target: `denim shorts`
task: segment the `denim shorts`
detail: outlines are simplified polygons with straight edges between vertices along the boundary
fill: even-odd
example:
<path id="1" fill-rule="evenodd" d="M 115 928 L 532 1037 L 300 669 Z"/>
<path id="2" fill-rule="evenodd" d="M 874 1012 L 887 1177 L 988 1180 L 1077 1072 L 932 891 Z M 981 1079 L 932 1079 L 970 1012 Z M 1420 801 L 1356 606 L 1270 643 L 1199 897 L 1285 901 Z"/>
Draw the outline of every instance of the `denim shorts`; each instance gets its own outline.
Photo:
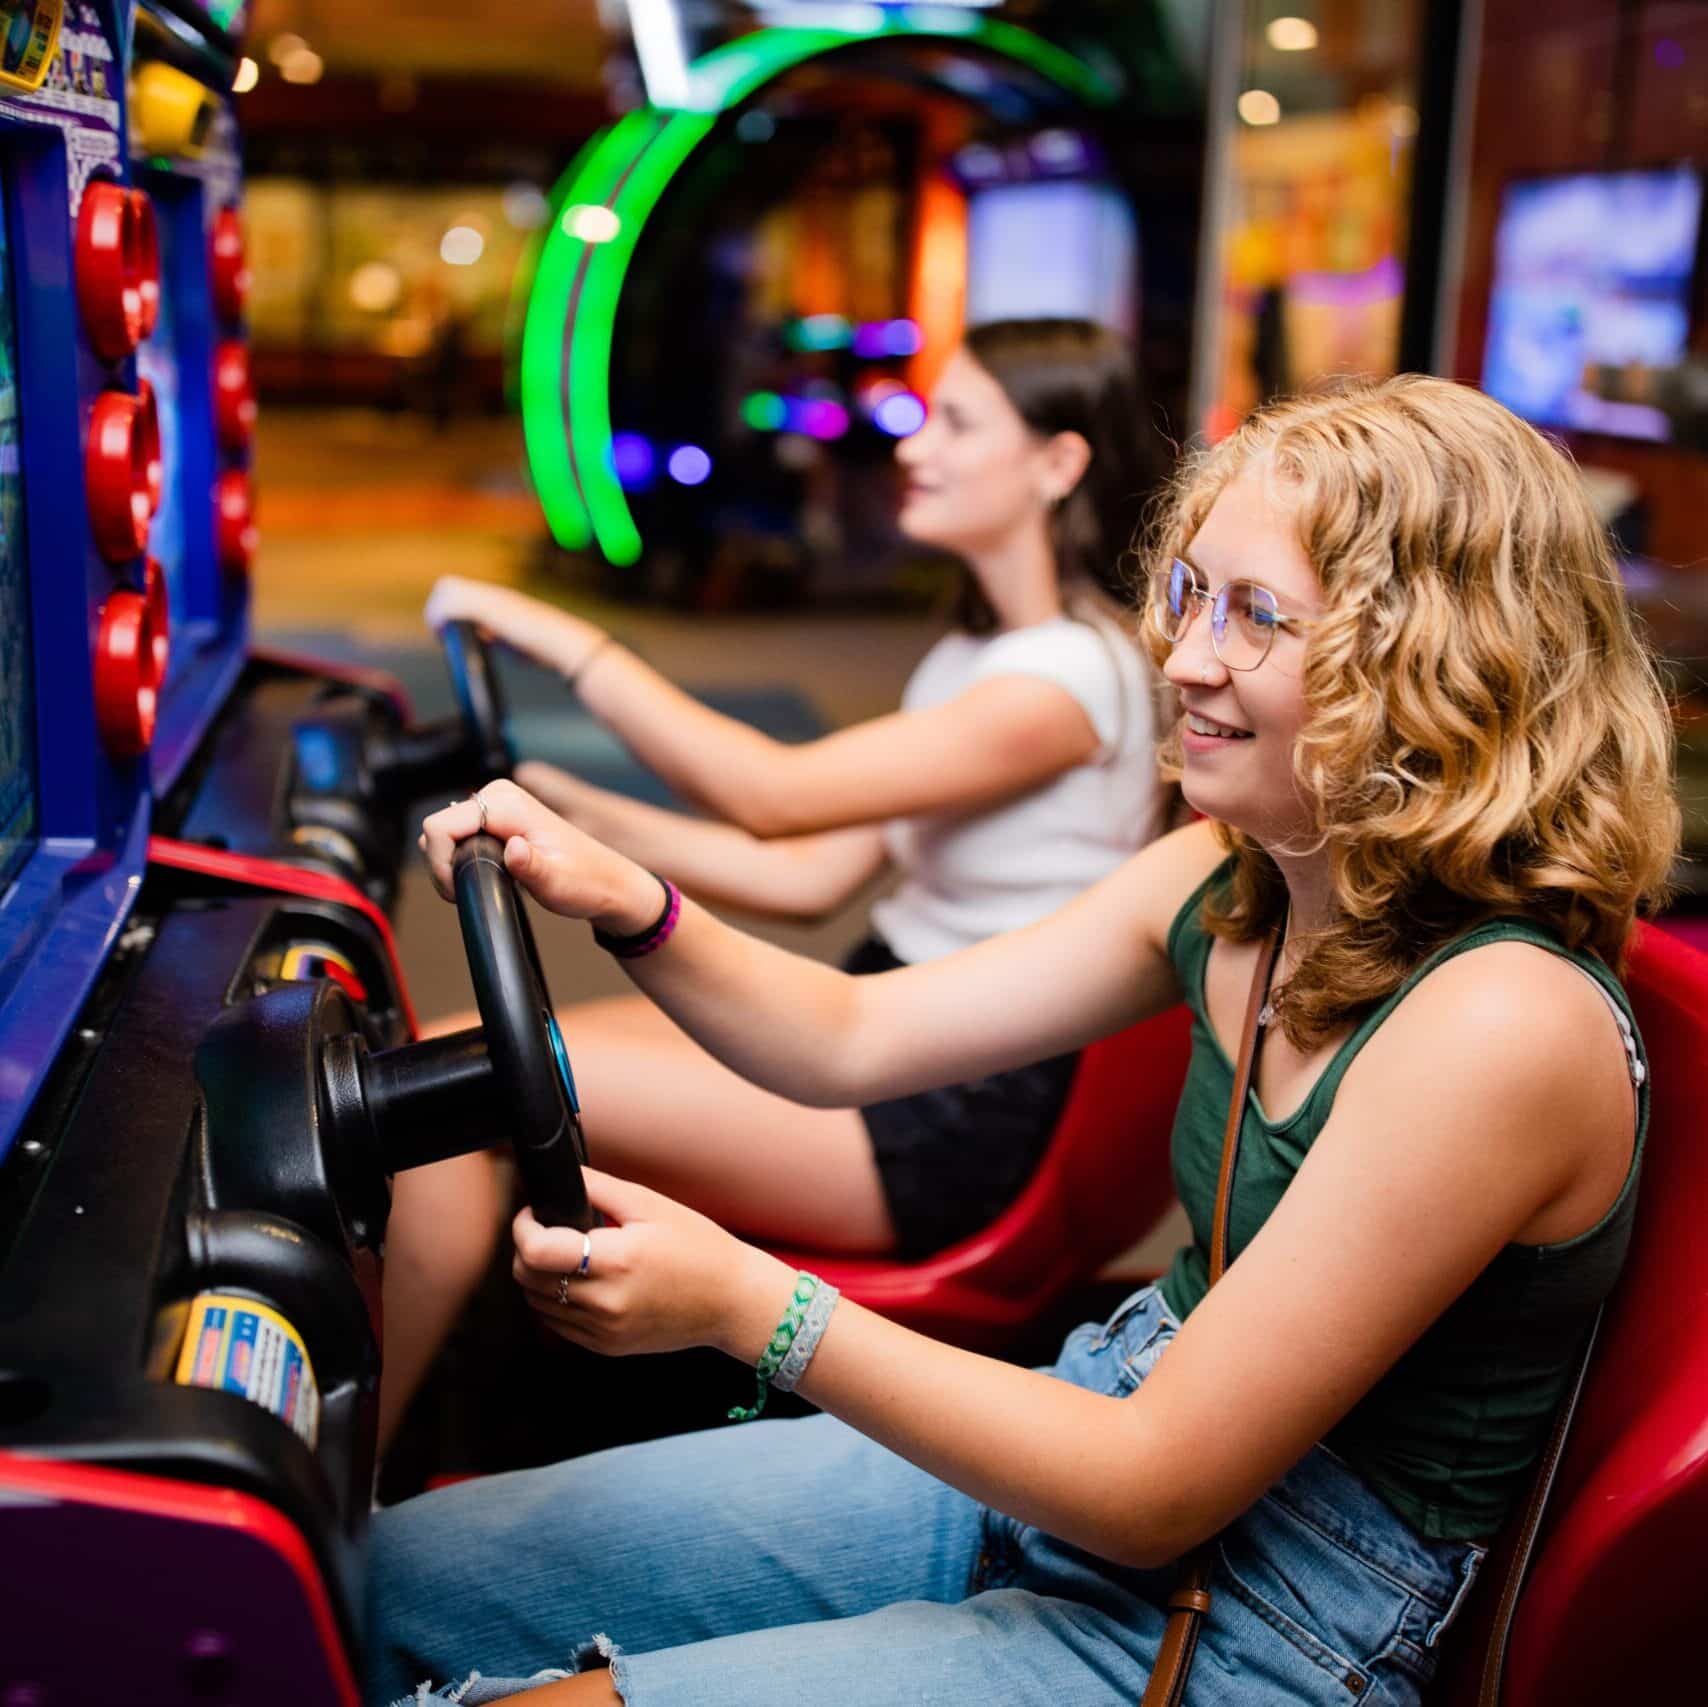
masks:
<path id="1" fill-rule="evenodd" d="M 537 1470 L 459 1484 L 377 1515 L 369 1581 L 367 1698 L 371 1703 L 456 1701 L 472 1707 L 589 1666 L 607 1665 L 626 1707 L 986 1707 L 1130 1707 L 1140 1699 L 1165 1626 L 1164 1601 L 1175 1571 L 1119 1568 L 979 1504 L 826 1415 L 679 1436 Z M 1189 1703 L 1417 1704 L 1434 1668 L 1438 1644 L 1483 1559 L 1481 1546 L 1424 1540 L 1327 1449 L 1316 1448 L 1219 1538 L 1214 1600 L 1186 1692 Z M 1132 1296 L 1106 1324 L 1081 1326 L 1066 1340 L 1052 1374 L 1092 1390 L 1125 1396 L 1142 1381 L 1177 1329 L 1154 1286 Z"/>

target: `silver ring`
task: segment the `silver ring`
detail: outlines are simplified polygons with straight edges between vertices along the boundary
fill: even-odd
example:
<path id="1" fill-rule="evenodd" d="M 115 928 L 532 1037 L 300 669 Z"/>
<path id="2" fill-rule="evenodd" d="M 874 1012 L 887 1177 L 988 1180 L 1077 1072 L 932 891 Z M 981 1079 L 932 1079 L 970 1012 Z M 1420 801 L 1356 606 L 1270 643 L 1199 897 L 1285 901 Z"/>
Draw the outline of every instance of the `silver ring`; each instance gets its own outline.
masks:
<path id="1" fill-rule="evenodd" d="M 487 809 L 481 794 L 477 791 L 470 797 L 477 806 L 479 813 L 479 833 L 485 834 L 487 830 Z"/>
<path id="2" fill-rule="evenodd" d="M 590 1232 L 583 1231 L 583 1249 L 579 1266 L 575 1272 L 577 1278 L 586 1278 L 589 1274 L 592 1251 Z"/>
<path id="3" fill-rule="evenodd" d="M 559 1274 L 556 1292 L 556 1301 L 561 1305 L 567 1305 L 569 1301 L 569 1277 L 567 1273 Z"/>

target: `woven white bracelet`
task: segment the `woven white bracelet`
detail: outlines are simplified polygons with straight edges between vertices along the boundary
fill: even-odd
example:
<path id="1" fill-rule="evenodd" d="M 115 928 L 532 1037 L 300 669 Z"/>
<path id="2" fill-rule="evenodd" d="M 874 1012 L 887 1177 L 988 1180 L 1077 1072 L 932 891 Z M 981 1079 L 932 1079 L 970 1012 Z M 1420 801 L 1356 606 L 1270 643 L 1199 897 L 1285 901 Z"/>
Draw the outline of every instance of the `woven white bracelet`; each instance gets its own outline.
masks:
<path id="1" fill-rule="evenodd" d="M 792 1392 L 805 1373 L 824 1333 L 840 1292 L 834 1287 L 821 1280 L 790 1348 L 776 1374 L 771 1377 L 770 1384 L 775 1391 Z"/>

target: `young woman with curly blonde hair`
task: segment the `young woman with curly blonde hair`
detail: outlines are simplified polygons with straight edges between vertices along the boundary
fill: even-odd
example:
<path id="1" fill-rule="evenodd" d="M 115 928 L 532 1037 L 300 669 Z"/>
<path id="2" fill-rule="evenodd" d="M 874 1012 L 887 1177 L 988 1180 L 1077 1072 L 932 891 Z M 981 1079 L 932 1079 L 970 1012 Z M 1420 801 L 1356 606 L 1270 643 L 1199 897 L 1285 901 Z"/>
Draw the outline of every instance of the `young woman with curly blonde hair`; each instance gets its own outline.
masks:
<path id="1" fill-rule="evenodd" d="M 1174 1170 L 1195 1234 L 1162 1281 L 1068 1338 L 1052 1371 L 1028 1371 L 939 1345 L 848 1304 L 667 1198 L 597 1173 L 590 1189 L 613 1224 L 584 1237 L 518 1218 L 516 1273 L 543 1319 L 571 1340 L 614 1354 L 706 1343 L 764 1367 L 781 1314 L 788 1376 L 828 1415 L 668 1440 L 429 1496 L 377 1518 L 371 1599 L 374 1700 L 481 1666 L 469 1703 L 517 1692 L 540 1706 L 1136 1702 L 1157 1657 L 1175 1559 L 1214 1536 L 1214 1598 L 1186 1700 L 1416 1703 L 1489 1539 L 1521 1497 L 1584 1333 L 1619 1271 L 1630 1231 L 1647 1105 L 1645 1067 L 1617 970 L 1634 913 L 1662 889 L 1677 842 L 1666 704 L 1626 610 L 1605 539 L 1566 459 L 1485 396 L 1438 380 L 1410 377 L 1268 409 L 1182 472 L 1155 538 L 1149 612 L 1165 671 L 1185 705 L 1176 751 L 1186 798 L 1210 819 L 1163 838 L 1050 919 L 943 960 L 860 981 L 757 944 L 689 907 L 661 950 L 629 963 L 640 986 L 707 1047 L 754 1080 L 809 1103 L 857 1100 L 973 1075 L 1071 1047 L 1184 999 L 1194 1016 L 1193 1054 L 1173 1133 Z M 502 783 L 483 796 L 512 872 L 549 908 L 617 933 L 643 932 L 659 909 L 659 882 Z M 1263 946 L 1279 938 L 1264 1032 L 1241 1122 L 1225 1276 L 1206 1288 L 1206 1243 L 1238 1034 Z M 465 802 L 428 822 L 428 854 L 439 883 L 478 812 Z"/>

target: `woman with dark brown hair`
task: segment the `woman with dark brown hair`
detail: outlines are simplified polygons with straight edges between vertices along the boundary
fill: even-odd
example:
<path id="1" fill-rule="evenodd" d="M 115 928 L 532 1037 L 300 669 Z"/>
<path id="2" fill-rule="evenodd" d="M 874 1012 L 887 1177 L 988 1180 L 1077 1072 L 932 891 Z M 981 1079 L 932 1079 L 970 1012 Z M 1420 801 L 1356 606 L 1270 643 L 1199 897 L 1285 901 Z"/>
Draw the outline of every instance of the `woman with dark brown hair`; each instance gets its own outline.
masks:
<path id="1" fill-rule="evenodd" d="M 957 624 L 915 669 L 899 711 L 800 746 L 778 742 L 693 700 L 591 622 L 508 589 L 454 578 L 440 582 L 427 605 L 430 623 L 465 619 L 572 681 L 586 709 L 705 817 L 670 812 L 602 790 L 539 762 L 520 765 L 516 780 L 568 820 L 706 901 L 765 916 L 828 915 L 886 870 L 900 878 L 845 967 L 866 974 L 926 962 L 1041 918 L 1117 867 L 1165 826 L 1154 756 L 1156 686 L 1113 589 L 1143 503 L 1160 476 L 1160 440 L 1142 405 L 1125 343 L 1089 321 L 994 322 L 971 330 L 936 384 L 926 424 L 897 448 L 906 483 L 898 524 L 909 538 L 959 555 L 967 573 Z M 563 1014 L 596 1160 L 760 1237 L 839 1252 L 926 1254 L 994 1220 L 1030 1178 L 1065 1101 L 1078 1053 L 1068 1050 L 976 1082 L 848 1107 L 806 1107 L 729 1071 L 643 998 L 588 1002 Z M 493 1158 L 480 1154 L 400 1176 L 388 1253 L 388 1370 L 383 1435 L 498 1237 L 506 1200 Z"/>

